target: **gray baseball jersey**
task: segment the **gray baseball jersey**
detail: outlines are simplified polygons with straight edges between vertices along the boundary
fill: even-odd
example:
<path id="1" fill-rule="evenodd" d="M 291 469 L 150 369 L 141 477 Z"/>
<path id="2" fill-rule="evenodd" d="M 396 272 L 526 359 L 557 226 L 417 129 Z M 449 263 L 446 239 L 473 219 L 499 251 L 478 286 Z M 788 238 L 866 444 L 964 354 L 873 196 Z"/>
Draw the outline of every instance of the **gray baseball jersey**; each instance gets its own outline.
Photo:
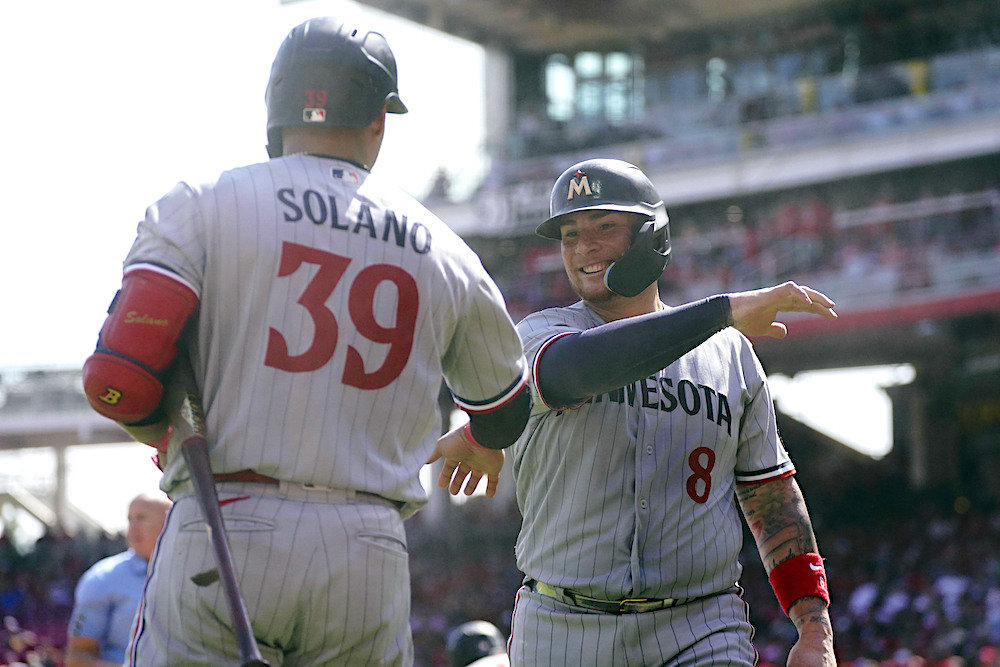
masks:
<path id="1" fill-rule="evenodd" d="M 231 170 L 209 185 L 181 184 L 149 209 L 124 265 L 128 268 L 152 265 L 166 269 L 190 285 L 201 298 L 200 317 L 193 339 L 194 366 L 205 408 L 213 468 L 217 473 L 250 469 L 286 481 L 365 491 L 411 503 L 410 512 L 427 500 L 415 474 L 433 450 L 440 421 L 437 398 L 443 375 L 459 405 L 470 412 L 488 411 L 514 395 L 526 375 L 519 342 L 500 293 L 475 254 L 446 225 L 408 195 L 347 161 L 300 155 Z M 170 492 L 184 472 L 176 459 L 165 472 L 164 491 Z"/>
<path id="2" fill-rule="evenodd" d="M 212 184 L 181 184 L 149 208 L 124 265 L 161 271 L 191 287 L 200 299 L 200 313 L 186 338 L 203 401 L 212 467 L 216 474 L 249 470 L 280 480 L 278 485 L 228 481 L 218 484 L 237 574 L 258 643 L 269 663 L 412 665 L 413 648 L 409 630 L 409 570 L 403 519 L 427 501 L 417 474 L 434 449 L 440 426 L 438 398 L 443 376 L 460 407 L 469 412 L 487 412 L 505 403 L 524 386 L 528 375 L 520 341 L 500 293 L 473 251 L 436 217 L 409 196 L 350 162 L 297 154 L 228 171 Z M 238 657 L 225 601 L 219 584 L 197 585 L 191 576 L 211 571 L 214 560 L 175 440 L 171 445 L 161 487 L 176 500 L 157 548 L 128 660 L 145 666 L 231 664 Z"/>
<path id="3" fill-rule="evenodd" d="M 536 405 L 524 433 L 511 449 L 512 469 L 523 523 L 516 547 L 517 566 L 528 578 L 604 600 L 635 598 L 688 598 L 709 595 L 732 587 L 742 572 L 738 561 L 743 535 L 734 489 L 738 482 L 758 482 L 794 473 L 794 468 L 778 436 L 772 402 L 763 371 L 748 340 L 734 329 L 725 329 L 657 374 L 590 400 L 576 408 L 556 412 L 546 406 L 533 377 Z M 581 302 L 569 307 L 548 309 L 528 316 L 518 326 L 527 357 L 536 369 L 538 356 L 555 339 L 605 323 Z M 526 633 L 538 633 L 538 617 L 519 625 L 527 611 L 522 604 L 523 589 L 516 607 L 513 645 L 526 664 L 552 664 L 552 654 L 527 661 Z M 584 646 L 582 624 L 554 622 L 564 637 L 549 637 L 538 650 L 560 652 L 562 638 L 572 646 Z M 720 623 L 740 623 L 748 629 L 745 610 L 740 605 L 728 605 Z M 592 664 L 598 648 L 587 644 L 585 664 Z M 660 616 L 676 617 L 677 610 L 664 610 Z"/>

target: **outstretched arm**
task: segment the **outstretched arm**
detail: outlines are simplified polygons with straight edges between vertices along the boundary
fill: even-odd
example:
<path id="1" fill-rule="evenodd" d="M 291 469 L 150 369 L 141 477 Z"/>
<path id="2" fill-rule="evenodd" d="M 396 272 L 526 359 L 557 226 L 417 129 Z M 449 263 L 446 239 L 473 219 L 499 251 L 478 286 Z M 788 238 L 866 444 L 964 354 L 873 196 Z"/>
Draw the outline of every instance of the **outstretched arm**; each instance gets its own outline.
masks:
<path id="1" fill-rule="evenodd" d="M 763 564 L 780 603 L 797 629 L 799 638 L 789 653 L 787 665 L 797 667 L 835 667 L 836 661 L 833 646 L 833 632 L 828 610 L 829 598 L 825 571 L 802 493 L 793 476 L 758 484 L 737 486 L 737 498 L 755 540 Z"/>
<path id="2" fill-rule="evenodd" d="M 539 392 L 549 406 L 557 409 L 577 405 L 592 396 L 608 392 L 649 376 L 663 369 L 722 329 L 732 326 L 748 336 L 784 337 L 787 332 L 785 325 L 775 320 L 779 312 L 806 312 L 832 320 L 837 318 L 833 301 L 818 291 L 789 282 L 774 287 L 716 296 L 654 313 L 622 319 L 556 339 L 540 353 L 537 372 Z"/>

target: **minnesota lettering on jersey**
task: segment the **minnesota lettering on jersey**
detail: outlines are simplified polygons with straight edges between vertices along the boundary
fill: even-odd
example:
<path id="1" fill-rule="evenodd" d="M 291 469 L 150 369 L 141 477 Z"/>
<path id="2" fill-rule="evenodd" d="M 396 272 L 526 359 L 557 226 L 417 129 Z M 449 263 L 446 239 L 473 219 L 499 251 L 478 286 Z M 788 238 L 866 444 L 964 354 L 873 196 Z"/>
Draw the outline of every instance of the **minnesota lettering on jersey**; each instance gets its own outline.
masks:
<path id="1" fill-rule="evenodd" d="M 316 226 L 329 224 L 331 228 L 358 234 L 367 233 L 370 238 L 393 243 L 402 248 L 408 247 L 419 254 L 425 254 L 431 250 L 431 234 L 429 229 L 421 223 L 409 221 L 406 215 L 398 217 L 394 211 L 386 210 L 380 233 L 372 214 L 371 207 L 365 203 L 361 203 L 355 220 L 340 219 L 337 199 L 329 193 L 324 194 L 308 188 L 298 195 L 293 188 L 282 188 L 276 191 L 276 197 L 284 208 L 284 221 L 291 223 L 296 223 L 306 219 Z"/>
<path id="2" fill-rule="evenodd" d="M 672 412 L 679 407 L 690 416 L 703 412 L 706 419 L 715 423 L 720 427 L 725 423 L 728 435 L 732 436 L 731 429 L 732 416 L 727 396 L 704 384 L 697 384 L 690 380 L 682 379 L 675 384 L 672 378 L 651 376 L 627 386 L 605 394 L 592 397 L 591 402 L 600 403 L 605 400 L 618 403 L 626 402 L 634 408 L 638 399 L 642 408 Z"/>

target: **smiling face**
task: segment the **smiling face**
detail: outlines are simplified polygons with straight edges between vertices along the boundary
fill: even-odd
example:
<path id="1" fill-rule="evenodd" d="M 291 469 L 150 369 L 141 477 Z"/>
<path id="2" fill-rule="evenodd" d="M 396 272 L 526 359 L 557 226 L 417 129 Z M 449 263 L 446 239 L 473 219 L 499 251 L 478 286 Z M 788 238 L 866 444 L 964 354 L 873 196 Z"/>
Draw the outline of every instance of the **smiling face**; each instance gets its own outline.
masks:
<path id="1" fill-rule="evenodd" d="M 563 263 L 573 289 L 588 305 L 600 305 L 624 298 L 609 291 L 603 279 L 607 269 L 628 250 L 637 227 L 644 218 L 634 213 L 605 210 L 587 210 L 565 216 L 560 224 Z"/>

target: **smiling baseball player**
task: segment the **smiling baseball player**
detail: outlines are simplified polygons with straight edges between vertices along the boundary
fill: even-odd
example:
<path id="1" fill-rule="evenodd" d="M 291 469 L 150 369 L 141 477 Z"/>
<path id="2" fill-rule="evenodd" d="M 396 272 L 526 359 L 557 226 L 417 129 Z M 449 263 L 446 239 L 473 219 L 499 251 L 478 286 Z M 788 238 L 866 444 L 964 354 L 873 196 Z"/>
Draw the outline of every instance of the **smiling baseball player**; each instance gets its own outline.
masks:
<path id="1" fill-rule="evenodd" d="M 262 656 L 272 665 L 411 665 L 414 656 L 409 626 L 410 586 L 404 520 L 428 501 L 417 475 L 426 461 L 442 454 L 461 463 L 463 474 L 496 476 L 497 449 L 510 445 L 526 423 L 531 402 L 521 344 L 500 293 L 473 251 L 439 219 L 401 190 L 370 172 L 381 147 L 387 115 L 407 112 L 398 92 L 395 59 L 383 35 L 327 17 L 295 26 L 277 51 L 266 92 L 269 161 L 227 171 L 209 184 L 182 183 L 149 208 L 125 263 L 123 284 L 84 370 L 85 393 L 96 410 L 133 428 L 161 426 L 163 386 L 179 353 L 190 358 L 203 402 L 211 460 L 240 586 Z M 175 501 L 153 562 L 129 656 L 130 665 L 232 665 L 239 658 L 223 592 L 212 576 L 213 554 L 182 457 L 171 442 L 161 486 Z M 438 398 L 442 377 L 470 421 L 454 449 L 436 442 L 440 421 Z"/>
<path id="2" fill-rule="evenodd" d="M 536 403 L 525 432 L 510 451 L 522 526 L 516 545 L 516 562 L 526 578 L 515 603 L 510 650 L 511 662 L 519 667 L 689 665 L 755 665 L 748 612 L 738 585 L 743 534 L 738 507 L 744 512 L 779 601 L 800 633 L 788 664 L 834 665 L 825 575 L 803 499 L 793 476 L 795 469 L 777 434 L 774 410 L 763 371 L 746 336 L 785 336 L 785 326 L 774 319 L 779 311 L 800 311 L 834 319 L 833 302 L 815 290 L 790 283 L 758 291 L 725 295 L 674 308 L 661 303 L 656 284 L 670 256 L 667 210 L 649 180 L 637 167 L 620 161 L 596 159 L 574 165 L 558 178 L 551 193 L 551 217 L 538 227 L 538 235 L 560 241 L 565 271 L 581 302 L 528 315 L 518 326 L 532 370 Z"/>

